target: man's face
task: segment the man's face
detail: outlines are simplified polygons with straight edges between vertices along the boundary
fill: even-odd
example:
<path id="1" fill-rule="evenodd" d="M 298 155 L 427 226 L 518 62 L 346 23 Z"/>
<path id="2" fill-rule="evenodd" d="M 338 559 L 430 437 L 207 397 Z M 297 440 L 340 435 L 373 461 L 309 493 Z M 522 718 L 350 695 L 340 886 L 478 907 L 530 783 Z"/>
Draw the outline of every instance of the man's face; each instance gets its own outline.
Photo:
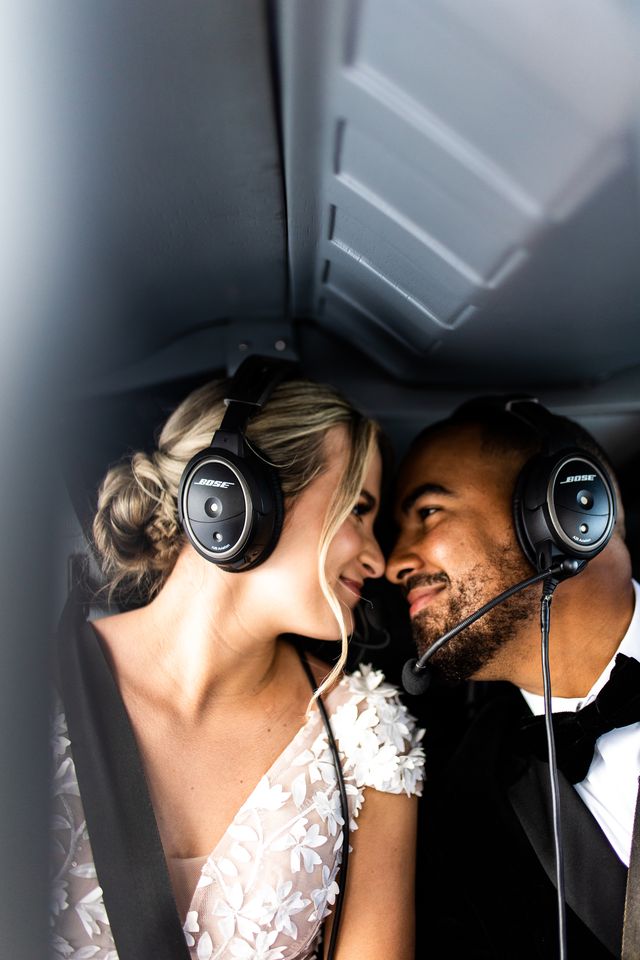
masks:
<path id="1" fill-rule="evenodd" d="M 401 466 L 395 511 L 400 534 L 387 564 L 387 578 L 401 586 L 407 598 L 414 637 L 421 655 L 435 640 L 496 595 L 534 572 L 516 542 L 511 513 L 511 498 L 523 456 L 488 453 L 482 449 L 480 429 L 474 426 L 452 427 L 428 440 Z M 537 591 L 523 591 L 486 615 L 441 648 L 430 662 L 451 679 L 508 679 L 508 657 L 517 655 L 515 648 L 537 618 L 539 603 Z"/>

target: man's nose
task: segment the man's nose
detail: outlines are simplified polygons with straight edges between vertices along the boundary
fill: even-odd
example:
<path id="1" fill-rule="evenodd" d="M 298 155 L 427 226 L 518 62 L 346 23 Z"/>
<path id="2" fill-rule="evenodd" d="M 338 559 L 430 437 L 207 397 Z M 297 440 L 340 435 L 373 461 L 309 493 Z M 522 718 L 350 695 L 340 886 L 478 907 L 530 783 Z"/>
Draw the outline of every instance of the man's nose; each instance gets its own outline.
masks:
<path id="1" fill-rule="evenodd" d="M 407 577 L 418 571 L 423 565 L 420 557 L 408 544 L 404 544 L 401 537 L 394 547 L 389 557 L 386 568 L 385 575 L 388 580 L 395 584 L 400 585 L 405 581 Z"/>

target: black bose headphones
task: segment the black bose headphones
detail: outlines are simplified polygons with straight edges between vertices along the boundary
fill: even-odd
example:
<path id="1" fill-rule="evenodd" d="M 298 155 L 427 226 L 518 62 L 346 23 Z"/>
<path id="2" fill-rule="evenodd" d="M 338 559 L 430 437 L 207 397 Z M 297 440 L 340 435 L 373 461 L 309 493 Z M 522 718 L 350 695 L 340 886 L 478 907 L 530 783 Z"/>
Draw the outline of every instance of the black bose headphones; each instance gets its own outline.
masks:
<path id="1" fill-rule="evenodd" d="M 484 411 L 511 415 L 526 424 L 542 439 L 542 449 L 527 461 L 518 476 L 513 497 L 513 517 L 517 538 L 526 557 L 539 573 L 547 570 L 566 559 L 579 561 L 572 565 L 566 564 L 567 576 L 578 572 L 606 546 L 613 532 L 617 509 L 615 488 L 607 467 L 597 456 L 576 444 L 569 427 L 533 397 L 483 397 L 463 405 L 452 416 Z"/>
<path id="2" fill-rule="evenodd" d="M 181 478 L 178 495 L 179 518 L 187 537 L 200 555 L 228 572 L 242 572 L 253 568 L 267 559 L 277 544 L 283 522 L 283 498 L 277 471 L 254 445 L 250 445 L 244 434 L 247 423 L 264 405 L 280 382 L 292 375 L 297 366 L 293 362 L 252 355 L 242 362 L 230 383 L 225 403 L 227 410 L 210 446 L 196 454 L 188 463 Z"/>

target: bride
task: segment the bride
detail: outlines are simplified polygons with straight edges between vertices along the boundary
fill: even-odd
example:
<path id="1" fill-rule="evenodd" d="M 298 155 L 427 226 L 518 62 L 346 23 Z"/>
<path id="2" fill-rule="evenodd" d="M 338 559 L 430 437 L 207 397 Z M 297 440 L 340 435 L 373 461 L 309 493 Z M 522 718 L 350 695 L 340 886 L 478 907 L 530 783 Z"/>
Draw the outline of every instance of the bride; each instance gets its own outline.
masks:
<path id="1" fill-rule="evenodd" d="M 332 954 L 340 960 L 410 960 L 413 956 L 413 899 L 416 799 L 421 787 L 423 755 L 414 721 L 380 672 L 364 667 L 349 676 L 340 672 L 364 580 L 382 575 L 384 560 L 374 534 L 382 471 L 377 429 L 331 388 L 296 379 L 279 385 L 246 426 L 246 442 L 276 469 L 285 515 L 276 546 L 264 560 L 239 573 L 211 562 L 189 542 L 179 524 L 177 501 L 184 467 L 221 426 L 226 383 L 211 383 L 189 395 L 168 420 L 153 454 L 139 453 L 108 471 L 99 494 L 93 537 L 114 598 L 125 598 L 128 610 L 88 622 L 81 604 L 70 602 L 60 630 L 59 687 L 54 730 L 55 749 L 52 957 L 76 960 L 139 960 L 189 956 L 195 960 L 300 960 Z M 343 643 L 337 669 L 299 653 L 296 635 Z M 343 887 L 344 821 L 350 829 L 347 883 Z M 341 921 L 332 942 L 331 930 L 339 896 L 343 895 Z M 337 744 L 340 771 L 330 748 L 332 735 Z"/>

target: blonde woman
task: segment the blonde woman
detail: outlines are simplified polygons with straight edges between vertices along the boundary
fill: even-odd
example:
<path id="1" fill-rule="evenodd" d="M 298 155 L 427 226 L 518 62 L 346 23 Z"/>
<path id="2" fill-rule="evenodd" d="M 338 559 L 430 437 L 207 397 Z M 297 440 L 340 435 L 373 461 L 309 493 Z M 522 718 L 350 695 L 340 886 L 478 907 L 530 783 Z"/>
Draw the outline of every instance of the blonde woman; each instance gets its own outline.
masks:
<path id="1" fill-rule="evenodd" d="M 380 673 L 366 668 L 346 677 L 311 658 L 309 676 L 292 634 L 347 643 L 364 580 L 382 575 L 385 564 L 373 529 L 380 498 L 381 464 L 377 428 L 330 388 L 297 379 L 280 385 L 246 427 L 246 438 L 277 471 L 284 502 L 284 523 L 275 549 L 263 563 L 238 574 L 211 563 L 190 545 L 179 526 L 177 500 L 180 478 L 192 455 L 208 445 L 224 414 L 225 384 L 213 383 L 193 392 L 168 419 L 152 456 L 140 453 L 109 471 L 100 490 L 93 537 L 113 594 L 138 598 L 135 608 L 88 623 L 72 608 L 62 625 L 61 687 L 65 694 L 57 709 L 54 743 L 56 755 L 53 878 L 53 956 L 75 960 L 140 960 L 168 956 L 207 960 L 298 960 L 327 956 L 336 899 L 344 892 L 339 934 L 330 947 L 337 960 L 410 960 L 413 956 L 413 896 L 416 796 L 420 792 L 423 758 L 415 723 Z M 344 787 L 342 804 L 330 737 L 310 680 L 318 688 L 336 741 Z M 340 893 L 346 804 L 351 833 L 347 888 Z"/>

